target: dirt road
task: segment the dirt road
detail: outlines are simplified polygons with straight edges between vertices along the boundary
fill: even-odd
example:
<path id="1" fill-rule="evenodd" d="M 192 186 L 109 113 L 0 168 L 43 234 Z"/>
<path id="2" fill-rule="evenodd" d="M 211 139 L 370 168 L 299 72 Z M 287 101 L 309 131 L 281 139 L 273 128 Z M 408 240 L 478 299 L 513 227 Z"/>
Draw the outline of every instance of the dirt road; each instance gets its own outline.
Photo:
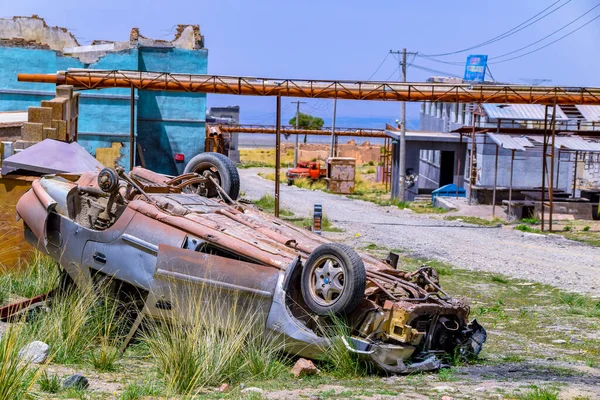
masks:
<path id="1" fill-rule="evenodd" d="M 325 213 L 335 226 L 345 229 L 344 241 L 357 247 L 373 243 L 392 249 L 403 249 L 413 256 L 444 261 L 465 269 L 490 271 L 548 284 L 568 290 L 585 292 L 595 295 L 600 294 L 600 249 L 568 240 L 556 235 L 547 236 L 516 231 L 509 227 L 499 228 L 489 228 L 445 220 L 437 215 L 421 215 L 394 207 L 383 207 L 367 202 L 352 200 L 342 196 L 287 186 L 283 184 L 281 188 L 281 205 L 299 215 L 311 216 L 314 202 L 322 204 Z M 240 169 L 243 196 L 255 200 L 267 193 L 273 194 L 274 182 L 263 179 L 257 175 L 260 169 Z"/>

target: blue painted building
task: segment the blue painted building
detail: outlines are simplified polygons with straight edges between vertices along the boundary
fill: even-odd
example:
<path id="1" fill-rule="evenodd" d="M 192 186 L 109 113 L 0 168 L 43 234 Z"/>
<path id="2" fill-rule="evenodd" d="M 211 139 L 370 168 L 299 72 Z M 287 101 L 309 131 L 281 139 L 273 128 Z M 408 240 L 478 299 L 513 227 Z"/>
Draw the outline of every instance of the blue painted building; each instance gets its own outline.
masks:
<path id="1" fill-rule="evenodd" d="M 17 82 L 17 73 L 53 73 L 71 68 L 173 72 L 203 74 L 207 72 L 208 51 L 203 48 L 203 39 L 197 25 L 179 25 L 173 41 L 152 40 L 141 36 L 136 28 L 132 29 L 129 40 L 125 42 L 96 41 L 87 46 L 80 46 L 72 35 L 64 29 L 46 26 L 40 18 L 16 17 L 12 19 L 0 19 L 0 112 L 26 110 L 30 106 L 39 106 L 40 101 L 54 98 L 55 92 L 53 84 Z M 136 153 L 139 148 L 142 153 L 137 155 L 136 166 L 143 159 L 147 168 L 166 174 L 177 174 L 183 171 L 185 162 L 175 162 L 173 154 L 183 154 L 187 161 L 203 150 L 205 134 L 206 94 L 198 93 L 175 93 L 135 90 L 135 111 Z M 82 91 L 80 97 L 78 131 L 78 141 L 94 156 L 97 148 L 111 147 L 116 143 L 120 146 L 118 163 L 129 169 L 130 89 L 104 89 L 92 91 Z"/>

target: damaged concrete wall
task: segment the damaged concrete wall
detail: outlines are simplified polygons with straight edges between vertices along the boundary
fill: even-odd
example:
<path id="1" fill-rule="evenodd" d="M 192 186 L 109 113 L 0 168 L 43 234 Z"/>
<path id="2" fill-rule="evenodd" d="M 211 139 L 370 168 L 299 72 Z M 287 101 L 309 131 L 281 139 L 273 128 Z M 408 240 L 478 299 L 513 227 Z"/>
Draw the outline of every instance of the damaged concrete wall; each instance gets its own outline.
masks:
<path id="1" fill-rule="evenodd" d="M 44 20 L 35 15 L 28 17 L 16 16 L 10 19 L 0 19 L 0 42 L 5 46 L 15 45 L 16 46 L 34 46 L 38 45 L 52 50 L 59 51 L 66 47 L 72 47 L 79 46 L 79 44 L 73 35 L 65 28 L 56 26 L 52 27 L 48 26 Z"/>
<path id="2" fill-rule="evenodd" d="M 144 158 L 148 166 L 159 172 L 170 174 L 182 173 L 186 162 L 203 150 L 205 137 L 206 95 L 201 93 L 174 93 L 150 91 L 141 91 L 139 95 L 138 120 L 138 141 L 142 148 Z M 190 50 L 175 48 L 155 48 L 141 47 L 139 51 L 139 69 L 145 71 L 175 71 L 183 73 L 206 73 L 207 69 L 208 55 L 206 50 Z M 174 154 L 184 154 L 185 162 L 174 162 Z"/>
<path id="3" fill-rule="evenodd" d="M 0 41 L 0 111 L 26 110 L 31 106 L 39 106 L 40 102 L 55 97 L 54 84 L 17 82 L 17 73 L 53 73 L 71 68 L 110 69 L 177 72 L 200 74 L 206 74 L 208 53 L 203 47 L 203 38 L 197 25 L 178 25 L 174 41 L 156 40 L 143 37 L 137 28 L 131 29 L 129 41 L 117 42 L 98 40 L 87 46 L 80 46 L 71 34 L 64 29 L 47 27 L 43 20 L 37 17 L 17 17 L 0 21 L 0 38 L 18 34 L 39 45 L 16 44 L 12 41 Z M 175 164 L 174 153 L 183 153 L 187 161 L 204 149 L 206 94 L 175 94 L 156 92 L 135 92 L 135 131 L 143 148 L 146 167 L 164 173 L 175 174 L 182 171 L 185 164 Z M 101 153 L 114 154 L 114 148 L 120 149 L 116 162 L 129 169 L 130 93 L 129 89 L 103 89 L 95 91 L 82 91 L 80 98 L 79 131 L 78 142 L 92 154 L 96 156 L 96 149 L 110 149 Z"/>

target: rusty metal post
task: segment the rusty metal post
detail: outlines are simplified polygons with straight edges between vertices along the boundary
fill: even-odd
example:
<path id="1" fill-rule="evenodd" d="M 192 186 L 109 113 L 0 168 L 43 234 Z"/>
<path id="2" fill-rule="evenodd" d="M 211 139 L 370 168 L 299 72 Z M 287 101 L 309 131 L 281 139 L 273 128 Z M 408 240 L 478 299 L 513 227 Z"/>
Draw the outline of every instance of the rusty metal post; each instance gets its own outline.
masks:
<path id="1" fill-rule="evenodd" d="M 547 140 L 547 129 L 548 111 L 548 107 L 546 104 L 545 108 L 544 131 L 543 137 L 542 160 L 542 176 L 541 199 L 541 231 L 544 232 L 545 222 L 545 199 L 544 201 L 545 195 L 545 186 L 546 164 Z"/>
<path id="2" fill-rule="evenodd" d="M 460 133 L 459 146 L 458 150 L 457 165 L 457 170 L 456 177 L 457 175 L 456 182 L 456 199 L 458 199 L 459 194 L 459 190 L 461 163 L 462 151 L 463 137 L 462 133 Z"/>
<path id="3" fill-rule="evenodd" d="M 468 204 L 471 205 L 473 196 L 473 169 L 476 149 L 475 146 L 475 131 L 476 115 L 477 114 L 473 113 L 473 124 L 471 138 L 471 157 L 470 162 L 469 185 L 469 199 Z"/>
<path id="4" fill-rule="evenodd" d="M 556 182 L 555 186 L 558 191 L 559 189 L 559 181 L 560 171 L 561 153 L 559 149 L 558 153 L 557 168 L 556 178 Z"/>
<path id="5" fill-rule="evenodd" d="M 576 187 L 577 171 L 578 155 L 578 151 L 576 151 L 575 154 L 574 166 L 573 177 L 572 191 L 572 195 L 573 199 L 575 197 Z"/>
<path id="6" fill-rule="evenodd" d="M 276 144 L 275 167 L 275 196 L 274 213 L 276 217 L 279 217 L 280 195 L 280 171 L 281 155 L 280 157 L 281 149 L 281 140 L 280 136 L 281 124 L 281 96 L 276 96 Z"/>
<path id="7" fill-rule="evenodd" d="M 130 163 L 129 167 L 131 171 L 135 165 L 135 88 L 132 82 L 131 86 L 130 103 L 130 136 L 129 140 L 130 152 Z"/>
<path id="8" fill-rule="evenodd" d="M 549 231 L 552 232 L 553 222 L 553 196 L 554 190 L 553 186 L 554 170 L 555 148 L 556 121 L 556 100 L 555 100 L 552 117 L 551 123 L 552 131 L 551 150 L 551 154 L 550 159 L 551 163 L 550 167 L 549 186 Z"/>
<path id="9" fill-rule="evenodd" d="M 511 217 L 512 203 L 512 197 L 513 179 L 513 175 L 514 159 L 515 151 L 516 150 L 512 149 L 511 153 L 511 161 L 510 174 L 509 195 L 508 213 L 508 217 L 509 221 Z"/>
<path id="10" fill-rule="evenodd" d="M 493 199 L 492 201 L 493 205 L 492 210 L 493 218 L 495 218 L 496 198 L 497 183 L 498 169 L 499 146 L 496 143 L 495 160 L 494 183 L 493 192 Z"/>

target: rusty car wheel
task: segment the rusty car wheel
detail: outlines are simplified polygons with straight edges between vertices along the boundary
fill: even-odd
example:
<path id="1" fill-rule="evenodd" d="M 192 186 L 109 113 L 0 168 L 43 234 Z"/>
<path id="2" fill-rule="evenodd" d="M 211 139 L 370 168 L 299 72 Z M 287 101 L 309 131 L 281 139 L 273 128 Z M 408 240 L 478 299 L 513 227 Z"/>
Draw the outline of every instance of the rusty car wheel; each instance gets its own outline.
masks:
<path id="1" fill-rule="evenodd" d="M 214 178 L 217 182 L 231 198 L 235 200 L 239 197 L 240 185 L 240 180 L 239 175 L 234 163 L 229 158 L 222 154 L 218 153 L 207 152 L 194 156 L 186 166 L 184 173 L 196 173 L 203 176 Z M 207 197 L 217 197 L 219 193 L 214 185 L 208 184 L 204 186 L 200 185 L 194 185 L 192 191 Z"/>
<path id="2" fill-rule="evenodd" d="M 303 298 L 310 310 L 319 315 L 351 313 L 363 299 L 366 282 L 366 274 L 363 262 L 359 255 L 348 246 L 337 243 L 328 243 L 317 247 L 308 258 L 303 269 L 301 284 Z"/>

